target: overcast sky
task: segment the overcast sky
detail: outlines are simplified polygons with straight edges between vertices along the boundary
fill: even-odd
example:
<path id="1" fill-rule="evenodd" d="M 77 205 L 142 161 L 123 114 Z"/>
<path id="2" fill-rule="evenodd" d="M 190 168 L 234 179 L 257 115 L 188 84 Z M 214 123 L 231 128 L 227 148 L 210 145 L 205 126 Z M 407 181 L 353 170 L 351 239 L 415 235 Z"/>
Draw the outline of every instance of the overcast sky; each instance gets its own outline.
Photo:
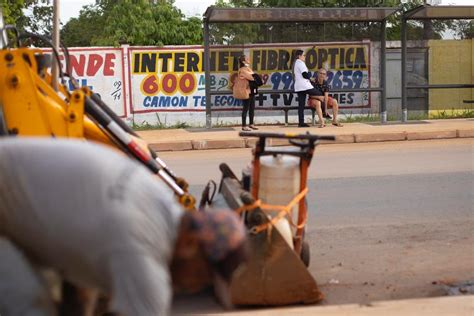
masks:
<path id="1" fill-rule="evenodd" d="M 175 0 L 175 6 L 179 8 L 186 16 L 202 16 L 207 8 L 215 3 L 215 0 Z M 64 25 L 71 17 L 77 17 L 82 6 L 95 3 L 95 0 L 60 0 L 60 15 L 61 21 Z M 446 5 L 450 4 L 457 5 L 472 5 L 473 0 L 442 0 L 440 4 Z"/>

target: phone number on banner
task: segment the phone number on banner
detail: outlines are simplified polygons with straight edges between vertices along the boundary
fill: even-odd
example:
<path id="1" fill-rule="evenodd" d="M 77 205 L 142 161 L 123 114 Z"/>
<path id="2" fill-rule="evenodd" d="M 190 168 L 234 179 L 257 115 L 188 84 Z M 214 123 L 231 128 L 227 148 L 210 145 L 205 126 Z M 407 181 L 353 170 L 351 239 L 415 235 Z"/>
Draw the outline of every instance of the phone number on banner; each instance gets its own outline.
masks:
<path id="1" fill-rule="evenodd" d="M 355 89 L 368 87 L 368 80 L 363 77 L 368 78 L 368 75 L 366 71 L 356 70 L 357 71 L 349 70 L 339 70 L 337 71 L 328 71 L 326 80 L 333 89 Z M 272 90 L 284 90 L 293 89 L 293 74 L 290 72 L 277 72 L 270 74 L 262 74 L 262 80 L 265 87 L 271 87 Z M 312 74 L 313 78 L 317 79 L 317 71 Z"/>

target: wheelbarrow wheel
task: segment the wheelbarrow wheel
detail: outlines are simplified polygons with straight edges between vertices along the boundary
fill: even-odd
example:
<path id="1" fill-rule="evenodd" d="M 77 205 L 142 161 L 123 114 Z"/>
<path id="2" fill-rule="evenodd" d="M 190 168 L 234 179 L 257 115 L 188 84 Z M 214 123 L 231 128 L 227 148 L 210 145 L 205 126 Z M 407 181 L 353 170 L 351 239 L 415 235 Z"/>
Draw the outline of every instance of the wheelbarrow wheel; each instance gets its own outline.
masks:
<path id="1" fill-rule="evenodd" d="M 310 249 L 309 244 L 305 241 L 303 241 L 301 250 L 300 257 L 302 261 L 306 267 L 309 267 L 310 261 Z"/>

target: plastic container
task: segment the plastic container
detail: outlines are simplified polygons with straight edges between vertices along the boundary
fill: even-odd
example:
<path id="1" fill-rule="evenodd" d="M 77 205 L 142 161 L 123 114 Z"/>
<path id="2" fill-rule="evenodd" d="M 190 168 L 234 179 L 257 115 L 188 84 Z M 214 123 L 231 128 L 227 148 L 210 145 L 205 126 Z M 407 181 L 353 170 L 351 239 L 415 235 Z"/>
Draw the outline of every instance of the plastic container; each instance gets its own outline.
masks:
<path id="1" fill-rule="evenodd" d="M 275 156 L 265 156 L 260 158 L 260 163 L 259 198 L 265 203 L 277 205 L 286 205 L 299 193 L 300 185 L 300 172 L 299 167 L 300 159 L 297 157 L 279 155 Z M 295 233 L 286 217 L 279 220 L 275 225 L 276 227 L 293 250 L 293 234 Z M 295 205 L 291 212 L 294 224 L 297 222 L 297 215 L 298 205 Z M 268 214 L 273 217 L 278 215 L 279 211 L 275 211 Z"/>

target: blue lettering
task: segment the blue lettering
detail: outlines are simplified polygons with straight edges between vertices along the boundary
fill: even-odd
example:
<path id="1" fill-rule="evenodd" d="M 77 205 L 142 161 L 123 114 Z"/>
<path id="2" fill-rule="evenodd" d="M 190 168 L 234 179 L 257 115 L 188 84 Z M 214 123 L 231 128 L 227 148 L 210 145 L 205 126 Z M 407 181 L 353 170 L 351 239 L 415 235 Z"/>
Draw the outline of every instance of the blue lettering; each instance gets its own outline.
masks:
<path id="1" fill-rule="evenodd" d="M 179 98 L 177 97 L 173 97 L 171 100 L 171 104 L 174 108 L 175 107 L 177 106 L 179 102 Z"/>
<path id="2" fill-rule="evenodd" d="M 149 107 L 150 105 L 150 99 L 152 99 L 148 96 L 146 97 L 145 98 L 143 102 L 143 106 L 145 107 Z"/>
<path id="3" fill-rule="evenodd" d="M 188 99 L 187 95 L 186 97 L 182 96 L 181 98 L 180 96 L 179 107 L 187 107 Z"/>
<path id="4" fill-rule="evenodd" d="M 90 90 L 93 90 L 93 86 L 88 86 L 87 83 L 87 79 L 77 79 L 77 84 L 81 87 L 89 87 Z M 75 90 L 74 86 L 72 82 L 72 80 L 68 80 L 68 82 L 69 90 L 71 91 Z"/>
<path id="5" fill-rule="evenodd" d="M 198 102 L 200 98 L 201 100 L 201 96 L 193 96 L 194 103 L 194 107 L 197 107 L 198 106 Z"/>
<path id="6" fill-rule="evenodd" d="M 155 97 L 153 97 L 152 101 L 151 106 L 156 108 L 158 105 L 158 99 L 155 95 Z"/>
<path id="7" fill-rule="evenodd" d="M 160 96 L 159 105 L 159 107 L 170 107 L 171 98 L 168 96 Z"/>
<path id="8" fill-rule="evenodd" d="M 227 101 L 228 97 L 226 96 L 222 96 L 222 100 L 221 103 L 222 105 L 226 105 L 227 103 Z"/>
<path id="9" fill-rule="evenodd" d="M 198 86 L 199 86 L 198 90 L 204 90 L 205 88 L 205 75 L 201 75 L 199 79 L 199 81 Z"/>

